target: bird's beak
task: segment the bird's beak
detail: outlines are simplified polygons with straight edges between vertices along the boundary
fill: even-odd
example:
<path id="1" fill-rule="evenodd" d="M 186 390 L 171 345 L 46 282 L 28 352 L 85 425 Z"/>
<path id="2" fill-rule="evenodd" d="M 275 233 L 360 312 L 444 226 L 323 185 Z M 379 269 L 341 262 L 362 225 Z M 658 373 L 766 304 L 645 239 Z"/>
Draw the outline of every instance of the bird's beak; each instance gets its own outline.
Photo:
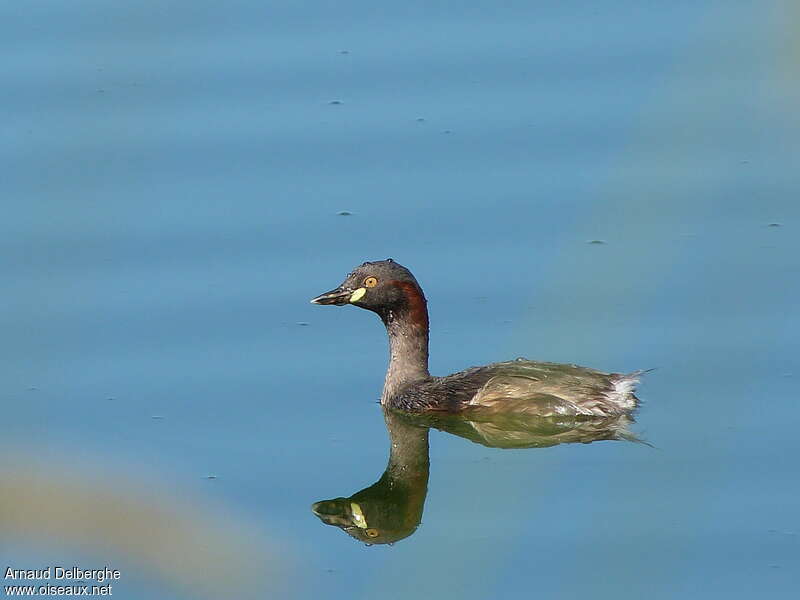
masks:
<path id="1" fill-rule="evenodd" d="M 345 289 L 341 286 L 333 290 L 320 295 L 310 300 L 310 303 L 322 305 L 335 305 L 339 306 L 347 304 L 350 302 L 353 290 Z"/>

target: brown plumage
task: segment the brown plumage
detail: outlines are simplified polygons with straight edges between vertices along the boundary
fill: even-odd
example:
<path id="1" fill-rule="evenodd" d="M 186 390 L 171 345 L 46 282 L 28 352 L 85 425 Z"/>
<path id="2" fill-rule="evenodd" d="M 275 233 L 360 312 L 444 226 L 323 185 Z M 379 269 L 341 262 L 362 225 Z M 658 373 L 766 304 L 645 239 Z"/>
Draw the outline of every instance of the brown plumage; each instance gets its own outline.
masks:
<path id="1" fill-rule="evenodd" d="M 628 374 L 606 373 L 575 365 L 532 361 L 521 359 L 472 368 L 444 377 L 432 377 L 428 370 L 428 316 L 425 297 L 420 286 L 408 269 L 389 259 L 385 261 L 364 263 L 352 271 L 338 288 L 312 299 L 311 303 L 340 305 L 351 304 L 378 313 L 386 328 L 390 344 L 390 357 L 381 402 L 385 406 L 413 412 L 426 411 L 510 413 L 535 416 L 609 417 L 628 413 L 636 408 L 638 401 L 633 392 L 641 371 Z"/>

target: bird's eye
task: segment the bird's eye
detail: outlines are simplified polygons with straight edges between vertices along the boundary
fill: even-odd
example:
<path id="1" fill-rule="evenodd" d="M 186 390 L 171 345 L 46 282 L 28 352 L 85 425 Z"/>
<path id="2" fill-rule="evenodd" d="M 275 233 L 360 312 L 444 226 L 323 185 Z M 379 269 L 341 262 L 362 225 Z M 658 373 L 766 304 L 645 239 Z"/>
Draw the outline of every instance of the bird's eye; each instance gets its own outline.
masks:
<path id="1" fill-rule="evenodd" d="M 366 535 L 371 538 L 375 538 L 379 535 L 379 531 L 373 528 L 369 528 L 365 530 Z"/>
<path id="2" fill-rule="evenodd" d="M 365 279 L 364 282 L 365 287 L 371 288 L 376 286 L 378 282 L 376 278 L 371 276 Z"/>

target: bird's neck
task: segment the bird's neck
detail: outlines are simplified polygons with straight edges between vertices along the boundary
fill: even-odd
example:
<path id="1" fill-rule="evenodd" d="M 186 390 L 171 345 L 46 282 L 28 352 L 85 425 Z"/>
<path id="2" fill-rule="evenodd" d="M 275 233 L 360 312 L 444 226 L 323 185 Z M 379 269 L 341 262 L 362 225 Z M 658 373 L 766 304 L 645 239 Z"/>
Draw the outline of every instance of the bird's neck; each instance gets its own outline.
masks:
<path id="1" fill-rule="evenodd" d="M 427 310 L 423 298 L 422 302 L 396 310 L 390 310 L 381 316 L 389 336 L 389 362 L 381 400 L 381 404 L 388 404 L 390 400 L 408 386 L 430 378 L 428 367 L 428 343 L 429 343 Z"/>

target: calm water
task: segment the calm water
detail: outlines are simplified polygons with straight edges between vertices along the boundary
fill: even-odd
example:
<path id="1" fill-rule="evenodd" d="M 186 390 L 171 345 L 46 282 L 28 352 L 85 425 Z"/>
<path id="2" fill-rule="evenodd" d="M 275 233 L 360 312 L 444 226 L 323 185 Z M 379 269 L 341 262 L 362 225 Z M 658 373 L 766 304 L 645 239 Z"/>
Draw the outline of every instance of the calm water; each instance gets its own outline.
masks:
<path id="1" fill-rule="evenodd" d="M 800 142 L 797 3 L 787 2 L 560 2 L 461 3 L 287 2 L 8 2 L 0 6 L 3 218 L 0 223 L 3 436 L 0 441 L 0 568 L 32 569 L 52 565 L 120 569 L 114 598 L 497 598 L 743 598 L 792 595 L 800 580 L 798 341 L 800 330 Z M 384 333 L 374 316 L 354 309 L 312 307 L 307 299 L 338 284 L 352 265 L 389 256 L 412 268 L 430 298 L 433 373 L 522 356 L 620 371 L 657 367 L 640 386 L 643 406 L 632 429 L 654 447 L 616 440 L 519 450 L 492 449 L 440 431 L 430 431 L 428 492 L 419 529 L 395 545 L 366 545 L 319 521 L 309 507 L 317 501 L 348 496 L 376 482 L 386 466 L 389 441 L 378 399 L 386 360 Z"/>

